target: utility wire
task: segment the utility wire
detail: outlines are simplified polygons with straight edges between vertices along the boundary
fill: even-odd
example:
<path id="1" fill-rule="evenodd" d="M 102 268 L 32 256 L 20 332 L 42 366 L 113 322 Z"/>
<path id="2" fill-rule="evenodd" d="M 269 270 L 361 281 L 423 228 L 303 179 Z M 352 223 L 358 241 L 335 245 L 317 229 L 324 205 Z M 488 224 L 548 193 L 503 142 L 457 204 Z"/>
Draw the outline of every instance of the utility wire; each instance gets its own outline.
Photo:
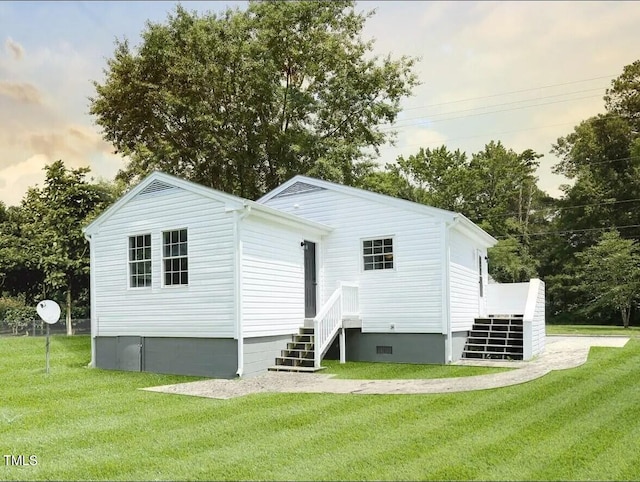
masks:
<path id="1" fill-rule="evenodd" d="M 635 199 L 623 200 L 618 200 L 606 202 L 560 207 L 545 207 L 537 209 L 531 209 L 527 212 L 526 210 L 521 213 L 515 212 L 505 213 L 493 216 L 483 216 L 473 217 L 473 219 L 478 221 L 490 218 L 505 218 L 528 214 L 529 216 L 542 213 L 547 211 L 554 212 L 575 209 L 586 207 L 607 206 L 618 204 L 634 202 L 640 201 L 640 197 Z"/>
<path id="2" fill-rule="evenodd" d="M 496 236 L 497 239 L 506 239 L 512 237 L 537 236 L 560 234 L 567 234 L 582 233 L 615 229 L 617 230 L 621 229 L 636 228 L 640 227 L 640 224 L 633 224 L 631 225 L 615 226 L 611 226 L 595 228 L 590 228 L 570 230 L 559 231 L 535 232 L 524 234 L 515 234 L 499 236 Z"/>
<path id="3" fill-rule="evenodd" d="M 465 102 L 473 100 L 478 100 L 497 97 L 519 93 L 527 92 L 549 88 L 574 84 L 586 82 L 595 80 L 608 79 L 614 78 L 616 74 L 604 76 L 567 82 L 536 87 L 512 91 L 475 97 L 468 98 L 445 102 L 407 108 L 403 109 L 403 111 L 415 110 L 418 109 L 452 104 Z"/>
<path id="4" fill-rule="evenodd" d="M 476 111 L 477 110 L 510 105 L 519 104 L 527 102 L 532 102 L 547 99 L 567 96 L 570 95 L 597 91 L 602 92 L 603 88 L 595 88 L 591 89 L 588 89 L 560 94 L 532 98 L 509 102 L 488 105 L 471 108 L 452 111 L 430 114 L 426 115 L 430 118 L 437 116 L 443 116 L 453 114 Z M 425 116 L 417 116 L 415 117 L 405 118 L 398 121 L 401 122 L 418 119 L 424 119 Z M 566 100 L 572 100 L 571 98 Z"/>
<path id="5" fill-rule="evenodd" d="M 601 97 L 598 95 L 593 95 L 591 96 L 586 96 L 569 99 L 560 100 L 524 106 L 521 106 L 510 108 L 478 113 L 465 115 L 466 116 L 456 116 L 443 119 L 427 120 L 420 122 L 397 126 L 392 126 L 380 128 L 381 131 L 401 129 L 423 124 L 429 124 L 472 117 L 483 115 L 486 115 L 511 111 L 527 108 L 537 107 L 560 103 Z"/>

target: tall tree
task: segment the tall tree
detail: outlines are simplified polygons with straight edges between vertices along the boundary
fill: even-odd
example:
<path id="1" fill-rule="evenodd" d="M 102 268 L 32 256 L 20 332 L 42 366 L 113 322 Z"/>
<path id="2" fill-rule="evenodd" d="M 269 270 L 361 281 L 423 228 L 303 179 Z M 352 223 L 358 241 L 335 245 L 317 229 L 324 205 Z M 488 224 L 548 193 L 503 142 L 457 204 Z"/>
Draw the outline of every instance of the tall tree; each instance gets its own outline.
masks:
<path id="1" fill-rule="evenodd" d="M 75 296 L 88 288 L 89 260 L 87 243 L 81 230 L 87 221 L 113 201 L 113 190 L 109 189 L 105 183 L 99 184 L 88 183 L 85 177 L 90 168 L 69 169 L 59 160 L 45 167 L 46 176 L 43 188 L 32 187 L 26 193 L 21 205 L 23 214 L 22 239 L 23 243 L 34 256 L 35 262 L 42 276 L 42 296 L 58 292 L 64 293 L 65 299 L 67 333 L 72 335 L 71 318 L 72 302 Z"/>
<path id="2" fill-rule="evenodd" d="M 361 40 L 363 26 L 372 13 L 356 13 L 354 1 L 318 2 L 250 2 L 245 11 L 228 9 L 220 15 L 191 13 L 179 6 L 164 24 L 149 22 L 142 34 L 142 44 L 133 50 L 126 41 L 117 41 L 114 56 L 108 61 L 104 83 L 95 82 L 96 94 L 91 100 L 90 110 L 103 130 L 104 138 L 113 143 L 117 151 L 129 157 L 127 166 L 118 176 L 129 182 L 157 168 L 233 194 L 254 199 L 295 174 L 304 173 L 352 185 L 371 169 L 369 161 L 379 147 L 393 138 L 393 132 L 381 128 L 395 120 L 400 102 L 417 83 L 412 58 L 380 58 L 372 55 L 372 43 Z"/>
<path id="3" fill-rule="evenodd" d="M 39 251 L 33 245 L 25 232 L 25 223 L 26 213 L 20 206 L 11 206 L 6 208 L 0 202 L 0 293 L 5 293 L 11 297 L 23 296 L 30 299 L 40 294 L 43 276 L 38 267 L 39 261 Z"/>
<path id="4" fill-rule="evenodd" d="M 568 177 L 573 183 L 561 187 L 564 194 L 558 202 L 557 211 L 553 217 L 553 231 L 558 233 L 548 238 L 546 254 L 541 260 L 541 272 L 546 276 L 548 292 L 554 313 L 575 313 L 583 319 L 586 313 L 592 319 L 606 320 L 611 307 L 598 303 L 586 312 L 581 308 L 594 302 L 582 291 L 577 289 L 583 277 L 581 269 L 584 259 L 581 253 L 599 243 L 603 230 L 618 229 L 622 237 L 631 240 L 640 239 L 640 212 L 638 208 L 640 196 L 640 83 L 640 60 L 623 68 L 623 73 L 613 81 L 605 96 L 606 112 L 590 118 L 578 124 L 570 134 L 557 140 L 552 150 L 561 160 L 555 167 L 555 171 Z"/>
<path id="5" fill-rule="evenodd" d="M 582 281 L 581 290 L 586 293 L 590 303 L 586 306 L 588 311 L 605 307 L 614 309 L 620 313 L 623 326 L 628 329 L 633 306 L 640 294 L 640 248 L 635 241 L 621 238 L 618 231 L 614 230 L 603 234 L 597 244 L 586 249 L 577 255 L 581 263 L 579 274 Z"/>
<path id="6" fill-rule="evenodd" d="M 444 145 L 434 149 L 419 149 L 418 153 L 406 157 L 400 156 L 397 160 L 397 166 L 389 166 L 389 169 L 396 169 L 405 179 L 416 187 L 416 200 L 425 204 L 457 212 L 463 210 L 467 201 L 468 187 L 468 178 L 467 174 L 468 160 L 465 153 L 458 150 L 451 152 Z"/>
<path id="7" fill-rule="evenodd" d="M 621 75 L 613 80 L 611 88 L 607 90 L 604 98 L 607 111 L 625 119 L 632 127 L 636 135 L 640 133 L 640 59 L 624 67 Z"/>
<path id="8" fill-rule="evenodd" d="M 444 146 L 434 149 L 421 149 L 414 155 L 398 157 L 396 164 L 387 164 L 383 175 L 379 173 L 369 176 L 366 180 L 370 185 L 378 180 L 379 184 L 375 190 L 444 209 L 462 213 L 496 237 L 503 238 L 490 252 L 490 275 L 499 281 L 523 281 L 535 275 L 539 265 L 533 253 L 535 242 L 530 239 L 530 231 L 538 231 L 549 223 L 544 211 L 553 200 L 538 188 L 535 173 L 540 155 L 529 149 L 519 154 L 497 142 L 492 141 L 481 151 L 468 158 L 464 152 L 450 151 Z"/>

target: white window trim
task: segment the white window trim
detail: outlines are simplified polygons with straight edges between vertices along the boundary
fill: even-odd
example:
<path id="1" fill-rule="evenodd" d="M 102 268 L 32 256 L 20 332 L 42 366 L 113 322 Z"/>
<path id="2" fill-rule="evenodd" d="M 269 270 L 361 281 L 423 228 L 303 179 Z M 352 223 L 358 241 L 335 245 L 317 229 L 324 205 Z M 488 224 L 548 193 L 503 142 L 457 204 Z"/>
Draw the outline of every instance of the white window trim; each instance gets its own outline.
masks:
<path id="1" fill-rule="evenodd" d="M 189 247 L 190 241 L 189 227 L 181 226 L 183 227 L 160 229 L 160 259 L 161 287 L 168 289 L 186 289 L 190 284 L 191 279 L 190 272 L 191 274 L 190 251 Z M 165 260 L 171 258 L 165 258 L 164 253 L 164 233 L 178 231 L 182 230 L 187 230 L 187 255 L 185 256 L 187 260 L 187 270 L 188 282 L 185 284 L 165 284 Z M 183 256 L 178 257 L 182 258 Z"/>
<path id="2" fill-rule="evenodd" d="M 153 234 L 149 232 L 142 233 L 128 234 L 125 239 L 126 247 L 125 251 L 126 269 L 127 274 L 125 283 L 126 281 L 127 290 L 137 291 L 142 290 L 147 290 L 152 289 L 154 284 L 153 280 L 154 276 L 153 259 Z M 150 242 L 151 256 L 149 260 L 147 260 L 151 262 L 151 282 L 149 286 L 131 286 L 131 261 L 129 257 L 130 245 L 129 247 L 130 238 L 140 236 L 150 236 Z"/>
<path id="3" fill-rule="evenodd" d="M 380 235 L 363 237 L 359 239 L 359 244 L 358 249 L 360 261 L 359 262 L 360 269 L 360 273 L 364 273 L 368 274 L 373 273 L 388 273 L 397 271 L 397 244 L 396 237 L 393 233 L 389 235 Z M 364 241 L 380 240 L 381 239 L 392 239 L 393 268 L 380 269 L 364 270 L 364 249 L 363 245 Z"/>

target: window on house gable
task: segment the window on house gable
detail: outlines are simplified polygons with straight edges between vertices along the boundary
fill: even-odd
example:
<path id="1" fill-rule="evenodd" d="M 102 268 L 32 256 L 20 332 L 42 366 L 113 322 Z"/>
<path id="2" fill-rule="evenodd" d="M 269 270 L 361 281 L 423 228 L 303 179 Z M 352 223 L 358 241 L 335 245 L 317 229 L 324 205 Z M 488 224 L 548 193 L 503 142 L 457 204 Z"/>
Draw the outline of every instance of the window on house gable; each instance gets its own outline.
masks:
<path id="1" fill-rule="evenodd" d="M 394 267 L 393 238 L 381 238 L 377 239 L 363 240 L 362 244 L 363 250 L 363 266 L 365 271 L 374 270 L 393 269 Z"/>
<path id="2" fill-rule="evenodd" d="M 146 235 L 129 236 L 129 256 L 130 288 L 151 287 L 151 234 L 144 234 Z"/>
<path id="3" fill-rule="evenodd" d="M 163 232 L 163 254 L 164 276 L 164 286 L 181 285 L 188 285 L 188 279 L 187 237 L 187 228 L 178 230 Z"/>

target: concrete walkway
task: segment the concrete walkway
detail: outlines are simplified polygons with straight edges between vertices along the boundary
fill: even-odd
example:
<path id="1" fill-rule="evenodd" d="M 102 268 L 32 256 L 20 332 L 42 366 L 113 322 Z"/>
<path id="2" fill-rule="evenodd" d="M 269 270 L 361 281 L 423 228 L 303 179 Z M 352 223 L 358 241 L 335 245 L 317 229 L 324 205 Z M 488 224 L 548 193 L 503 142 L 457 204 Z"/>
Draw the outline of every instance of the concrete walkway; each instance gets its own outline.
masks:
<path id="1" fill-rule="evenodd" d="M 591 346 L 622 347 L 628 342 L 629 337 L 613 336 L 547 336 L 545 353 L 530 361 L 514 361 L 460 360 L 456 365 L 493 366 L 515 368 L 506 372 L 466 377 L 437 379 L 385 380 L 354 380 L 336 379 L 331 375 L 312 373 L 271 372 L 252 378 L 229 380 L 212 379 L 187 383 L 146 388 L 143 390 L 221 399 L 227 399 L 261 392 L 286 393 L 384 394 L 409 394 L 448 393 L 497 388 L 523 383 L 540 377 L 553 370 L 561 370 L 579 366 L 586 362 Z"/>

